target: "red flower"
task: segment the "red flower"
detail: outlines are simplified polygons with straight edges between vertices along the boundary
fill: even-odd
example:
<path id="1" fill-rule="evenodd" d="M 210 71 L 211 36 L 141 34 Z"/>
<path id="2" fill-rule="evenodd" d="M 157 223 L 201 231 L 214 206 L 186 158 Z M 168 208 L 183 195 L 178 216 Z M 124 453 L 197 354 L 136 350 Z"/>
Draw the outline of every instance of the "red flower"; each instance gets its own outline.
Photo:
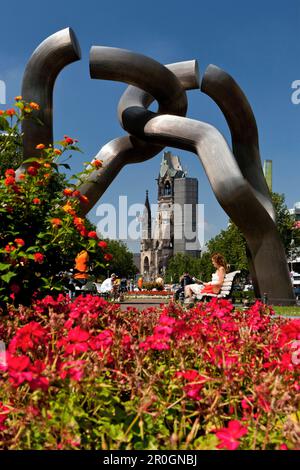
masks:
<path id="1" fill-rule="evenodd" d="M 98 246 L 103 249 L 106 249 L 108 245 L 107 242 L 106 242 L 102 240 L 98 242 Z"/>
<path id="2" fill-rule="evenodd" d="M 32 176 L 36 176 L 37 174 L 37 168 L 36 168 L 33 166 L 29 166 L 27 169 L 27 173 Z"/>
<path id="3" fill-rule="evenodd" d="M 39 253 L 35 253 L 34 256 L 34 261 L 40 264 L 42 264 L 44 260 L 44 256 L 43 254 L 38 252 Z"/>
<path id="4" fill-rule="evenodd" d="M 13 169 L 7 169 L 5 172 L 5 177 L 7 177 L 11 176 L 15 177 L 15 170 Z"/>
<path id="5" fill-rule="evenodd" d="M 220 444 L 216 447 L 221 448 L 225 448 L 229 450 L 234 450 L 238 448 L 240 444 L 239 439 L 244 436 L 248 432 L 247 428 L 241 425 L 239 421 L 233 420 L 228 423 L 228 428 L 224 427 L 216 431 L 216 435 L 220 441 Z"/>
<path id="6" fill-rule="evenodd" d="M 81 194 L 82 193 L 78 190 L 74 190 L 72 194 L 73 197 L 79 197 Z"/>
<path id="7" fill-rule="evenodd" d="M 4 250 L 8 253 L 12 252 L 16 250 L 16 247 L 15 246 L 11 244 L 7 244 L 4 249 L 6 249 Z"/>
<path id="8" fill-rule="evenodd" d="M 10 411 L 8 407 L 2 404 L 4 403 L 0 402 L 0 431 L 2 431 L 6 429 L 7 428 L 4 423 L 8 417 L 8 415 Z"/>
<path id="9" fill-rule="evenodd" d="M 91 238 L 98 238 L 97 235 L 96 231 L 91 231 L 89 232 L 88 233 L 88 237 Z"/>
<path id="10" fill-rule="evenodd" d="M 74 143 L 75 141 L 75 140 L 66 135 L 64 135 L 64 139 L 65 139 L 63 143 L 63 144 L 70 145 Z"/>
<path id="11" fill-rule="evenodd" d="M 107 254 L 104 254 L 104 259 L 107 261 L 111 261 L 113 259 L 113 255 L 109 253 L 105 253 Z"/>
<path id="12" fill-rule="evenodd" d="M 42 202 L 41 201 L 39 198 L 34 198 L 33 200 L 33 204 L 38 205 Z"/>
<path id="13" fill-rule="evenodd" d="M 55 148 L 53 151 L 55 155 L 61 155 L 62 153 L 63 152 L 59 149 Z"/>
<path id="14" fill-rule="evenodd" d="M 14 354 L 20 348 L 22 352 L 26 352 L 30 349 L 32 350 L 36 348 L 40 344 L 44 342 L 48 334 L 46 329 L 41 326 L 38 322 L 32 321 L 23 327 L 19 328 L 16 333 L 9 345 L 9 352 Z"/>
<path id="15" fill-rule="evenodd" d="M 5 179 L 4 183 L 7 187 L 8 186 L 15 184 L 15 178 L 13 176 L 9 176 Z"/>
<path id="16" fill-rule="evenodd" d="M 20 95 L 16 96 L 15 99 L 14 97 L 15 101 L 19 101 L 22 100 L 22 96 Z"/>
<path id="17" fill-rule="evenodd" d="M 13 116 L 17 113 L 16 112 L 13 108 L 6 110 L 6 114 L 9 116 Z"/>
<path id="18" fill-rule="evenodd" d="M 17 245 L 22 246 L 26 245 L 25 244 L 24 240 L 20 238 L 16 238 L 14 241 Z"/>
<path id="19" fill-rule="evenodd" d="M 36 149 L 40 149 L 41 150 L 45 148 L 45 145 L 41 143 L 37 145 L 36 144 Z"/>

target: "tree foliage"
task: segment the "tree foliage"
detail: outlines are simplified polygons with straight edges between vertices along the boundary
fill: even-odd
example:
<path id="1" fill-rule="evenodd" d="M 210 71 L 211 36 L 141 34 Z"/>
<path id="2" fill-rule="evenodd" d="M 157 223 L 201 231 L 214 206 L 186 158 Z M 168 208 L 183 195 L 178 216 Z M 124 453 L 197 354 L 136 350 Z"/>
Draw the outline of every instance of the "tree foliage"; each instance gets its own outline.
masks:
<path id="1" fill-rule="evenodd" d="M 170 259 L 167 269 L 167 280 L 177 282 L 179 277 L 184 271 L 188 271 L 196 276 L 199 275 L 204 279 L 209 279 L 214 269 L 211 263 L 211 256 L 215 253 L 222 253 L 229 265 L 230 271 L 239 270 L 244 271 L 248 271 L 248 264 L 246 250 L 246 242 L 244 236 L 238 228 L 233 222 L 229 221 L 228 227 L 213 238 L 207 242 L 207 250 L 203 252 L 200 259 L 194 258 L 187 254 L 177 254 Z M 272 193 L 272 198 L 276 215 L 276 222 L 279 233 L 287 255 L 289 256 L 291 245 L 291 240 L 295 239 L 295 246 L 300 246 L 300 230 L 295 227 L 295 222 L 286 205 L 284 194 Z"/>

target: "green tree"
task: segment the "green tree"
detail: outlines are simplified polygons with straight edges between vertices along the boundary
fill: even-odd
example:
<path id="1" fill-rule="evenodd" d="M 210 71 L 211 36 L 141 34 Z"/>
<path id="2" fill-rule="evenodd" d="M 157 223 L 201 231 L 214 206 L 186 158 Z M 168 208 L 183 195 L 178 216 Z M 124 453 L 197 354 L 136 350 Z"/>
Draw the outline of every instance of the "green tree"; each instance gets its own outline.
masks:
<path id="1" fill-rule="evenodd" d="M 227 228 L 222 231 L 207 243 L 207 251 L 203 252 L 201 258 L 197 259 L 185 254 L 178 254 L 170 259 L 167 269 L 168 281 L 171 277 L 177 282 L 178 278 L 185 270 L 195 274 L 197 273 L 202 279 L 209 279 L 214 269 L 211 262 L 211 256 L 215 253 L 222 253 L 230 267 L 230 271 L 239 270 L 248 271 L 248 263 L 246 251 L 246 242 L 244 236 L 235 224 L 230 221 Z M 271 193 L 276 215 L 276 222 L 279 233 L 287 255 L 289 255 L 291 247 L 291 240 L 294 239 L 295 243 L 295 247 L 300 246 L 300 230 L 295 228 L 295 222 L 288 209 L 285 203 L 285 198 L 283 194 Z"/>
<path id="2" fill-rule="evenodd" d="M 108 251 L 113 257 L 109 264 L 109 269 L 110 273 L 115 272 L 118 276 L 125 277 L 130 277 L 134 276 L 137 272 L 137 268 L 134 263 L 133 254 L 128 250 L 127 246 L 123 242 L 116 240 L 107 240 L 108 246 Z"/>

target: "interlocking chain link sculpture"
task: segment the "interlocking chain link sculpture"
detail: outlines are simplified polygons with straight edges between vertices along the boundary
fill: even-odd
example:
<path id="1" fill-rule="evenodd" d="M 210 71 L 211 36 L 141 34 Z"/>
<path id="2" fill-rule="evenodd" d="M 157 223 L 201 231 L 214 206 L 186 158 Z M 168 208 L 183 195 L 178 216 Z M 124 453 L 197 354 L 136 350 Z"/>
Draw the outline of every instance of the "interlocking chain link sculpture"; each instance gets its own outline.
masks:
<path id="1" fill-rule="evenodd" d="M 89 198 L 89 204 L 82 205 L 82 213 L 86 214 L 97 202 L 117 175 L 126 164 L 143 162 L 159 153 L 166 145 L 196 153 L 201 162 L 217 200 L 234 223 L 239 227 L 246 239 L 249 255 L 249 267 L 254 284 L 256 296 L 262 298 L 266 293 L 271 303 L 293 304 L 295 300 L 284 250 L 275 222 L 275 214 L 270 194 L 263 174 L 259 152 L 258 133 L 255 118 L 247 98 L 232 77 L 218 67 L 211 65 L 206 69 L 200 89 L 214 100 L 226 118 L 232 136 L 232 151 L 218 129 L 207 123 L 186 118 L 187 104 L 186 90 L 200 88 L 198 66 L 195 60 L 164 65 L 146 56 L 122 49 L 99 46 L 93 46 L 90 53 L 90 74 L 93 79 L 120 81 L 129 85 L 119 102 L 118 113 L 121 126 L 128 132 L 127 136 L 116 138 L 102 147 L 95 158 L 103 160 L 103 166 L 91 173 L 80 187 L 80 191 Z M 47 144 L 52 143 L 52 96 L 55 79 L 64 66 L 80 58 L 80 49 L 73 30 L 67 28 L 47 38 L 35 51 L 29 61 L 24 74 L 22 93 L 25 100 L 39 102 L 41 111 L 38 116 L 45 124 L 40 127 L 30 120 L 24 123 L 24 159 L 34 155 L 36 145 L 41 142 Z M 157 113 L 147 110 L 155 99 L 160 107 Z"/>

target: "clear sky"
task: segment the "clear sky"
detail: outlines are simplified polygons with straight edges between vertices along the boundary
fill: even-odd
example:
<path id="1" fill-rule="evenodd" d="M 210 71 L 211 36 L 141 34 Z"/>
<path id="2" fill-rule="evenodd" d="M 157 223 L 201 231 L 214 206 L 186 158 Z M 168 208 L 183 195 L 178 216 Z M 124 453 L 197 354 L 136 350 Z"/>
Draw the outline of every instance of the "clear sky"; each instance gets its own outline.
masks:
<path id="1" fill-rule="evenodd" d="M 60 75 L 55 85 L 54 106 L 55 138 L 59 139 L 64 133 L 79 139 L 84 154 L 73 158 L 73 172 L 79 171 L 83 162 L 91 159 L 105 143 L 114 138 L 124 134 L 117 120 L 116 113 L 117 103 L 126 85 L 111 82 L 90 80 L 88 66 L 89 52 L 91 45 L 105 45 L 130 49 L 152 57 L 163 63 L 168 63 L 197 58 L 202 74 L 209 63 L 216 64 L 231 74 L 244 90 L 253 108 L 259 129 L 261 158 L 273 160 L 273 190 L 285 194 L 288 207 L 300 200 L 299 183 L 300 104 L 295 106 L 291 101 L 291 83 L 295 80 L 300 80 L 300 5 L 298 0 L 253 0 L 249 1 L 233 0 L 195 1 L 159 0 L 146 1 L 140 0 L 57 1 L 45 2 L 35 1 L 15 1 L 0 5 L 1 40 L 0 45 L 0 80 L 5 80 L 7 87 L 7 104 L 11 103 L 14 96 L 20 93 L 22 76 L 25 64 L 33 51 L 42 40 L 55 32 L 68 26 L 73 28 L 80 42 L 83 60 L 67 66 Z M 156 202 L 156 178 L 158 174 L 161 155 L 145 163 L 126 167 L 103 196 L 101 202 L 117 204 L 119 195 L 127 194 L 129 203 L 145 202 L 145 189 L 149 189 L 150 202 Z M 195 156 L 183 151 L 174 152 L 180 156 L 189 176 L 196 176 L 199 180 L 199 202 L 205 204 L 205 218 L 207 223 L 206 240 L 227 226 L 227 216 L 217 203 L 203 170 Z M 223 116 L 213 101 L 199 91 L 189 92 L 189 117 L 209 122 L 218 128 L 229 141 L 229 132 Z M 97 223 L 94 209 L 90 214 L 90 218 Z M 129 244 L 137 252 L 137 245 Z"/>

